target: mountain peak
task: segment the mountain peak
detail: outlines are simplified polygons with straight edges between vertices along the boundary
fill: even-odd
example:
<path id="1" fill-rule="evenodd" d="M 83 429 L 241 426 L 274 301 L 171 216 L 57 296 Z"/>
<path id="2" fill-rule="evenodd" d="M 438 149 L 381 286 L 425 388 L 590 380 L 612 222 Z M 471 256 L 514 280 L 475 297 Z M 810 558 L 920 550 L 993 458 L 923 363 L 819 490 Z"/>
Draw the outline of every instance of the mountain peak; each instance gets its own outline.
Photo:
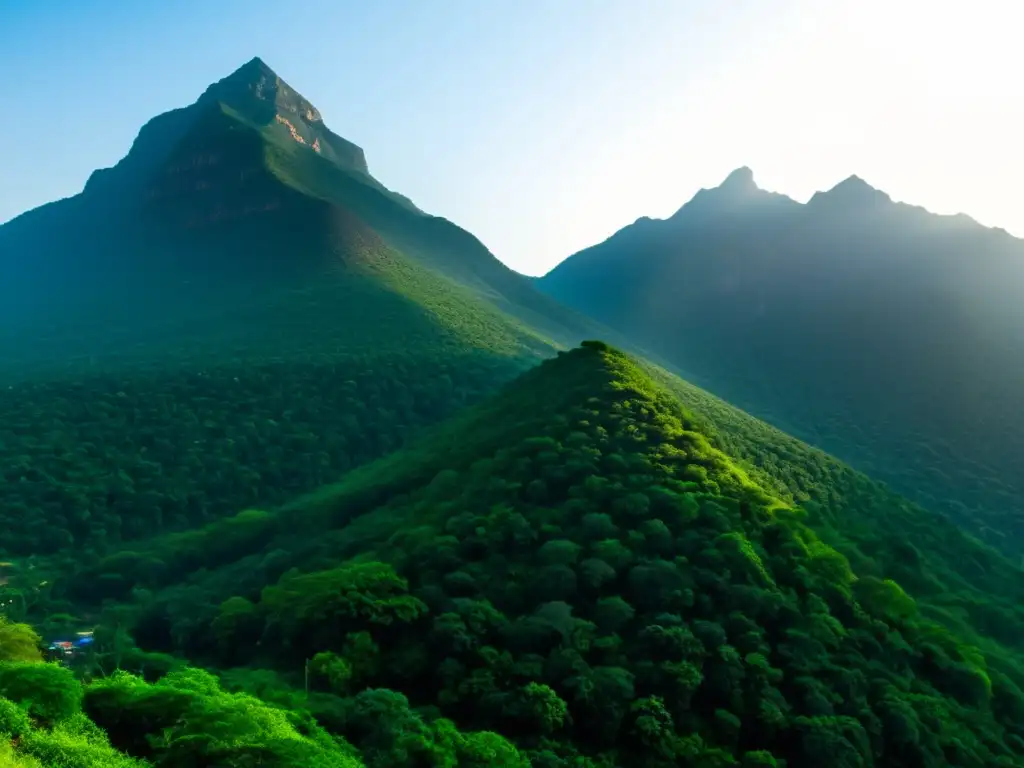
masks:
<path id="1" fill-rule="evenodd" d="M 719 189 L 723 189 L 740 191 L 757 190 L 758 188 L 754 178 L 752 169 L 747 166 L 742 166 L 732 171 L 718 187 Z"/>
<path id="2" fill-rule="evenodd" d="M 697 212 L 703 215 L 724 213 L 731 214 L 750 210 L 750 206 L 761 208 L 766 204 L 772 207 L 782 201 L 789 201 L 789 198 L 762 190 L 755 182 L 753 172 L 749 166 L 741 166 L 731 172 L 717 187 L 703 188 L 696 193 L 693 198 L 675 213 L 670 219 L 679 220 Z"/>
<path id="3" fill-rule="evenodd" d="M 161 170 L 186 136 L 194 139 L 185 151 L 190 159 L 183 161 L 191 164 L 201 154 L 221 156 L 228 134 L 206 129 L 213 124 L 202 120 L 223 120 L 240 121 L 249 127 L 257 129 L 264 139 L 286 144 L 293 142 L 326 159 L 344 170 L 370 176 L 363 150 L 355 144 L 331 132 L 326 126 L 318 109 L 277 75 L 262 58 L 255 56 L 226 76 L 208 86 L 195 103 L 157 116 L 144 125 L 129 152 L 114 168 L 97 170 L 90 177 L 85 188 L 92 192 L 115 181 L 137 187 L 141 184 L 153 193 L 154 175 L 166 176 Z M 410 201 L 406 205 L 415 209 Z"/>
<path id="4" fill-rule="evenodd" d="M 816 193 L 811 199 L 810 203 L 820 204 L 825 202 L 846 207 L 869 207 L 891 202 L 889 195 L 884 192 L 873 187 L 862 178 L 854 174 L 841 181 L 828 191 Z"/>
<path id="5" fill-rule="evenodd" d="M 266 112 L 289 112 L 302 115 L 308 123 L 323 122 L 320 113 L 313 105 L 278 76 L 260 57 L 256 56 L 227 76 L 209 86 L 200 98 L 200 102 L 215 101 L 223 103 L 245 115 L 252 117 L 255 110 L 262 118 L 261 122 L 270 117 Z"/>
<path id="6" fill-rule="evenodd" d="M 229 74 L 209 86 L 204 94 L 220 95 L 220 93 L 231 87 L 256 87 L 268 83 L 275 83 L 281 79 L 260 57 L 256 56 L 237 68 Z"/>
<path id="7" fill-rule="evenodd" d="M 237 69 L 231 76 L 243 74 L 267 74 L 272 76 L 276 76 L 272 69 L 267 65 L 263 59 L 258 56 L 255 56 Z"/>
<path id="8" fill-rule="evenodd" d="M 232 81 L 235 82 L 246 82 L 252 84 L 256 84 L 260 82 L 272 82 L 280 79 L 276 73 L 260 57 L 256 56 L 238 68 L 220 82 Z"/>
<path id="9" fill-rule="evenodd" d="M 864 194 L 875 195 L 880 192 L 861 177 L 855 174 L 852 174 L 831 188 L 828 193 L 838 193 L 850 195 L 855 194 L 859 195 Z"/>

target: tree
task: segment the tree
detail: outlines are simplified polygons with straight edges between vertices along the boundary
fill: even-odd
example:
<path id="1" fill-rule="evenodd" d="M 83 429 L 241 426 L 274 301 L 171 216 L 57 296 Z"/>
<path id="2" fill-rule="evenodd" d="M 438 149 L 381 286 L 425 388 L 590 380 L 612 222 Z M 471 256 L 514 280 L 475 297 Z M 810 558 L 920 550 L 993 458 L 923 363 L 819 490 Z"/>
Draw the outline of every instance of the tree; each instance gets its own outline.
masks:
<path id="1" fill-rule="evenodd" d="M 12 661 L 41 662 L 43 658 L 40 648 L 41 638 L 32 627 L 26 624 L 10 622 L 6 617 L 0 616 L 0 661 Z"/>
<path id="2" fill-rule="evenodd" d="M 568 716 L 568 708 L 566 702 L 560 698 L 554 690 L 547 685 L 535 682 L 530 682 L 518 691 L 511 713 L 541 734 L 548 735 L 558 730 L 566 723 Z"/>
<path id="3" fill-rule="evenodd" d="M 348 632 L 363 630 L 373 625 L 384 627 L 413 621 L 428 610 L 421 600 L 408 594 L 407 581 L 397 575 L 391 565 L 380 562 L 363 562 L 343 565 L 337 568 L 304 574 L 290 573 L 282 577 L 278 584 L 263 590 L 260 607 L 267 615 L 269 624 L 275 625 L 286 640 L 296 640 L 298 645 L 314 649 L 337 646 Z"/>
<path id="4" fill-rule="evenodd" d="M 71 670 L 56 663 L 42 663 L 31 661 L 0 662 L 0 696 L 22 705 L 32 715 L 51 724 L 68 717 L 80 711 L 83 693 L 81 684 L 76 680 Z"/>
<path id="5" fill-rule="evenodd" d="M 222 652 L 232 652 L 232 657 L 236 657 L 237 651 L 235 645 L 237 640 L 241 639 L 241 646 L 252 646 L 254 639 L 253 635 L 259 631 L 259 619 L 256 607 L 253 603 L 243 597 L 233 596 L 221 604 L 218 614 L 211 624 L 211 629 Z"/>
<path id="6" fill-rule="evenodd" d="M 353 673 L 351 665 L 344 659 L 331 652 L 320 652 L 308 661 L 308 670 L 310 674 L 315 675 L 325 680 L 332 691 L 338 694 L 344 694 L 352 677 Z"/>

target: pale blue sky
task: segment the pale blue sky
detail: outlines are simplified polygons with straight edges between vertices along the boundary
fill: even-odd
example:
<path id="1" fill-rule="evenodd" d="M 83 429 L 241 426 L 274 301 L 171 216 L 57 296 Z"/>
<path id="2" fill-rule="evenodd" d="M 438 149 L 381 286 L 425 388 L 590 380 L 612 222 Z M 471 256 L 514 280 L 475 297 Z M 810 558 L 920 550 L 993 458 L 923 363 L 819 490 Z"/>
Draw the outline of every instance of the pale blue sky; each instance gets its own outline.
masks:
<path id="1" fill-rule="evenodd" d="M 480 237 L 505 263 L 534 275 L 643 215 L 668 216 L 701 187 L 716 185 L 732 168 L 750 164 L 761 186 L 803 199 L 854 172 L 896 197 L 942 212 L 963 212 L 1023 235 L 1024 119 L 1018 77 L 1024 70 L 1024 50 L 1016 39 L 1024 11 L 1008 0 L 555 0 L 179 0 L 172 3 L 125 0 L 0 0 L 0 62 L 5 110 L 0 126 L 0 222 L 45 202 L 78 192 L 93 168 L 112 165 L 127 151 L 141 124 L 157 113 L 192 102 L 210 84 L 257 54 L 320 109 L 331 129 L 365 148 L 373 175 L 429 212 L 448 217 Z"/>

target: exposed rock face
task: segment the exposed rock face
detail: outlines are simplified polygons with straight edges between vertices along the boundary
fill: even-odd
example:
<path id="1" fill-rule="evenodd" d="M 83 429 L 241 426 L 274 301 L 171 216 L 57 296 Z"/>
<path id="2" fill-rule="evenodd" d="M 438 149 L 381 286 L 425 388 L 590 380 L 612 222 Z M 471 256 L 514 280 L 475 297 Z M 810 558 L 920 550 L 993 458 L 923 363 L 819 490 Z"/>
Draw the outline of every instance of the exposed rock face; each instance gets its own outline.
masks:
<path id="1" fill-rule="evenodd" d="M 287 128 L 293 140 L 310 148 L 348 170 L 370 174 L 362 149 L 330 131 L 325 125 L 318 109 L 277 75 L 260 58 L 255 58 L 227 77 L 209 87 L 196 104 L 221 104 L 259 125 L 281 124 Z"/>
<path id="2" fill-rule="evenodd" d="M 292 139 L 301 144 L 305 145 L 306 141 L 291 122 L 286 118 L 283 117 L 279 114 L 275 114 L 275 121 L 287 127 L 290 132 Z"/>

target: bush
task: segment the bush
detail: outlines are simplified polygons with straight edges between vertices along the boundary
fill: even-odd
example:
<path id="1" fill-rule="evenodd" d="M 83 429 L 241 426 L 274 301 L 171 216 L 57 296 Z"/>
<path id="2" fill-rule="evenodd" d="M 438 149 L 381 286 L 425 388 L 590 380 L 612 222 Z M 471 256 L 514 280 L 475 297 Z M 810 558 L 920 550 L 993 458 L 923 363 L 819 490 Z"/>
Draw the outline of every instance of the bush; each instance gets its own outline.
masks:
<path id="1" fill-rule="evenodd" d="M 29 714 L 47 723 L 56 723 L 81 711 L 83 693 L 81 685 L 70 670 L 55 663 L 11 662 L 1 662 L 0 667 L 0 695 L 26 708 Z"/>
<path id="2" fill-rule="evenodd" d="M 31 728 L 31 722 L 25 709 L 9 699 L 0 698 L 0 735 L 8 737 L 20 737 Z"/>

